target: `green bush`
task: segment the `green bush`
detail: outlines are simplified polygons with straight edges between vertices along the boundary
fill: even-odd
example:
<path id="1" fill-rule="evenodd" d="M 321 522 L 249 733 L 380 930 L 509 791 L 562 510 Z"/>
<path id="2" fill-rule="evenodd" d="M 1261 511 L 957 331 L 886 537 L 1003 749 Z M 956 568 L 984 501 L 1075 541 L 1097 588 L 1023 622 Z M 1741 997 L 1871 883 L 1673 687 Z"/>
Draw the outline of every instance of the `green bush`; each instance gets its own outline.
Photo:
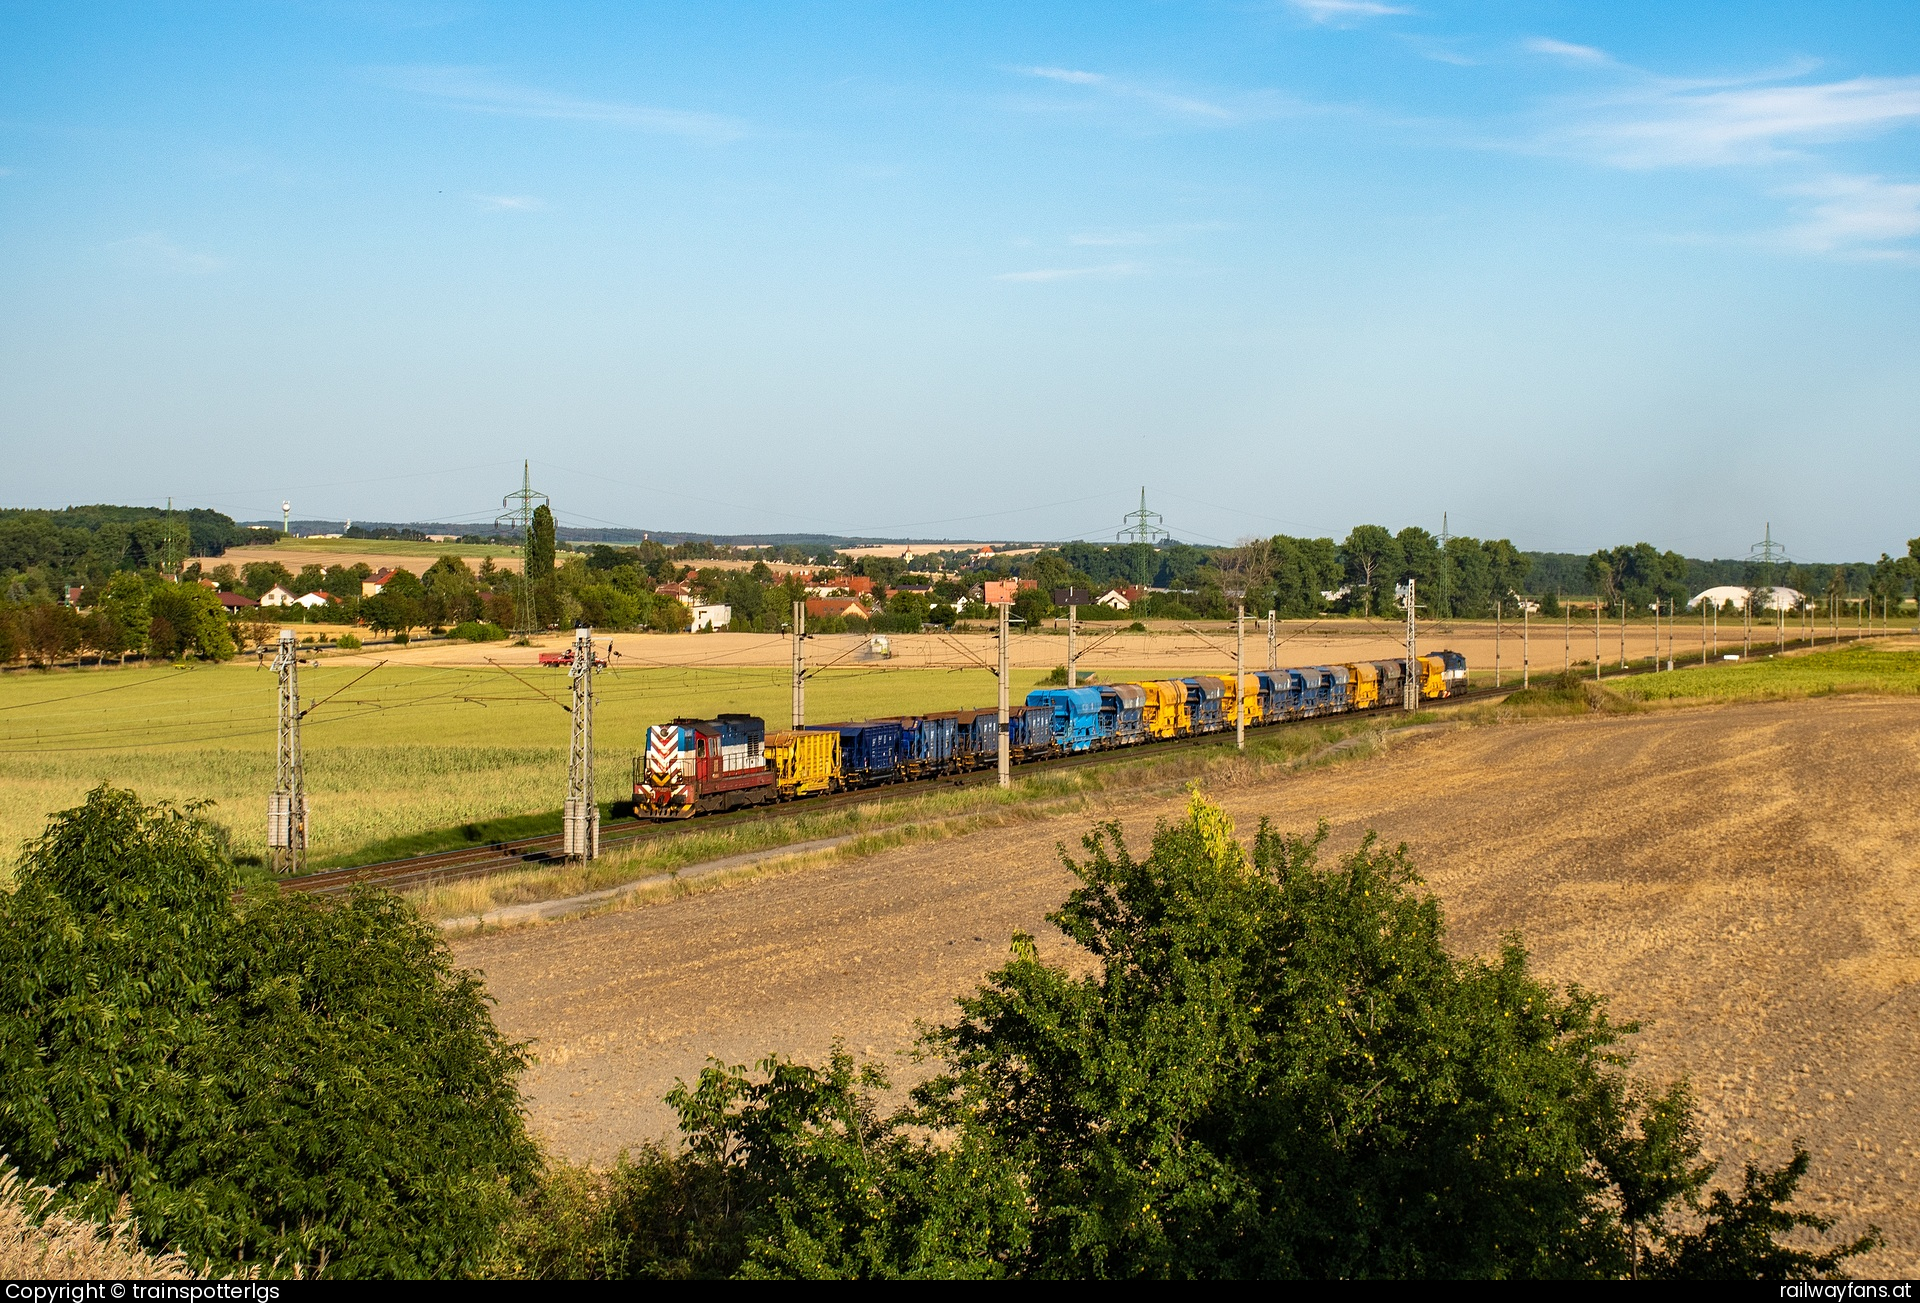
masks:
<path id="1" fill-rule="evenodd" d="M 516 1092 L 525 1054 L 497 1034 L 478 977 L 454 969 L 441 936 L 395 896 L 368 892 L 338 903 L 263 886 L 245 894 L 217 831 L 188 810 L 143 805 L 132 793 L 99 787 L 81 807 L 58 814 L 17 865 L 14 892 L 0 900 L 0 1147 L 29 1179 L 60 1188 L 87 1217 L 113 1216 L 123 1197 L 149 1243 L 176 1247 L 194 1261 L 351 1277 L 461 1276 L 486 1257 L 516 1192 L 528 1188 L 536 1163 Z"/>
<path id="2" fill-rule="evenodd" d="M 342 650 L 353 651 L 361 650 L 363 643 L 354 633 L 348 632 L 340 635 L 335 642 L 336 647 Z"/>
<path id="3" fill-rule="evenodd" d="M 753 1072 L 716 1063 L 668 1097 L 679 1113 L 685 1152 L 649 1151 L 605 1176 L 549 1187 L 545 1217 L 524 1216 L 514 1237 L 522 1272 L 645 1276 L 1430 1277 L 1813 1276 L 1833 1271 L 1875 1236 L 1818 1252 L 1783 1246 L 1778 1235 L 1825 1224 L 1783 1209 L 1807 1163 L 1749 1175 L 1741 1199 L 1697 1197 L 1715 1168 L 1702 1161 L 1685 1083 L 1654 1093 L 1633 1081 L 1601 997 L 1539 983 L 1515 941 L 1492 962 L 1449 955 L 1438 903 L 1421 890 L 1404 852 L 1367 841 L 1332 870 L 1317 862 L 1324 837 L 1288 838 L 1262 824 L 1248 854 L 1221 811 L 1196 797 L 1187 819 L 1157 828 L 1150 856 L 1134 860 L 1113 823 L 1087 836 L 1079 886 L 1051 919 L 1096 959 L 1084 977 L 1042 962 L 1031 938 L 1016 936 L 1013 956 L 926 1044 L 947 1066 L 891 1115 L 875 1104 L 885 1078 L 836 1049 L 824 1069 L 769 1058 Z"/>
<path id="4" fill-rule="evenodd" d="M 465 621 L 454 626 L 446 633 L 449 638 L 474 642 L 488 642 L 502 640 L 507 637 L 507 632 L 497 625 L 483 621 Z"/>

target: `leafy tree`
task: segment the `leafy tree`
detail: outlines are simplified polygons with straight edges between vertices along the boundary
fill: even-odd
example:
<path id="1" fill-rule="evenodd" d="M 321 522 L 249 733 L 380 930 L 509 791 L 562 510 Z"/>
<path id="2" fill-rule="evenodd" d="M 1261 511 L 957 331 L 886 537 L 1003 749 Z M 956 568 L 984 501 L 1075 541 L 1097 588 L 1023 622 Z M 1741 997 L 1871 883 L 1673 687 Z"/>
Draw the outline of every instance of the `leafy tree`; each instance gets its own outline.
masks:
<path id="1" fill-rule="evenodd" d="M 150 613 L 149 638 L 154 650 L 162 655 L 175 656 L 197 655 L 205 659 L 221 661 L 231 659 L 235 651 L 229 620 L 217 594 L 212 590 L 191 582 L 173 583 L 159 582 L 149 590 L 148 607 Z"/>
<path id="2" fill-rule="evenodd" d="M 1054 614 L 1054 607 L 1049 593 L 1041 588 L 1035 587 L 1018 591 L 1012 604 L 1012 614 L 1024 620 L 1027 628 L 1035 628 Z"/>
<path id="3" fill-rule="evenodd" d="M 1295 617 L 1316 614 L 1326 608 L 1322 593 L 1337 587 L 1342 581 L 1342 566 L 1336 546 L 1331 539 L 1308 539 L 1279 535 L 1272 538 L 1269 560 L 1273 606 L 1281 616 Z"/>
<path id="4" fill-rule="evenodd" d="M 25 615 L 25 639 L 30 657 L 44 666 L 51 666 L 56 660 L 75 653 L 80 643 L 80 618 L 70 607 L 48 603 L 37 603 L 27 608 Z"/>
<path id="5" fill-rule="evenodd" d="M 610 584 L 595 584 L 582 587 L 576 595 L 580 608 L 580 620 L 584 625 L 597 629 L 625 629 L 633 627 L 639 620 L 640 599 Z"/>
<path id="6" fill-rule="evenodd" d="M 240 882 L 219 832 L 195 814 L 101 786 L 80 807 L 57 814 L 19 862 L 14 892 L 0 898 L 0 1146 L 29 1178 L 58 1187 L 89 1217 L 112 1213 L 124 1197 L 150 1244 L 172 1244 L 200 1263 L 240 1263 L 283 1272 L 299 1267 L 341 1277 L 461 1275 L 482 1262 L 514 1190 L 525 1188 L 536 1156 L 521 1121 L 516 1083 L 526 1058 L 494 1030 L 478 978 L 454 969 L 439 933 L 394 896 L 370 893 L 337 904 L 269 889 L 235 899 Z"/>
<path id="7" fill-rule="evenodd" d="M 1465 536 L 1453 536 L 1445 545 L 1439 591 L 1434 594 L 1435 602 L 1444 606 L 1443 615 L 1476 615 L 1489 607 L 1492 584 L 1492 565 L 1487 548 L 1477 539 Z"/>
<path id="8" fill-rule="evenodd" d="M 420 578 L 423 591 L 422 614 L 427 623 L 441 625 L 473 619 L 481 613 L 478 580 L 459 556 L 447 555 L 438 559 Z"/>
<path id="9" fill-rule="evenodd" d="M 405 634 L 422 623 L 423 613 L 420 601 L 389 589 L 383 591 L 363 600 L 360 605 L 361 616 L 369 627 L 378 632 Z"/>
<path id="10" fill-rule="evenodd" d="M 257 598 L 277 585 L 291 589 L 294 583 L 294 577 L 284 564 L 277 561 L 257 561 L 247 563 L 242 572 L 241 590 L 248 596 Z"/>
<path id="11" fill-rule="evenodd" d="M 1426 594 L 1438 594 L 1442 565 L 1442 557 L 1438 542 L 1430 532 L 1418 526 L 1408 526 L 1394 536 L 1401 555 L 1396 577 L 1401 583 L 1410 578 L 1415 579 L 1424 602 Z"/>
<path id="12" fill-rule="evenodd" d="M 1391 599 L 1392 580 L 1402 564 L 1399 544 L 1385 528 L 1375 525 L 1361 525 L 1353 528 L 1340 547 L 1339 555 L 1347 583 L 1351 585 L 1364 615 L 1387 609 Z"/>
<path id="13" fill-rule="evenodd" d="M 537 582 L 549 576 L 554 567 L 556 551 L 554 515 L 545 503 L 535 508 L 532 520 L 532 540 L 530 552 L 528 575 Z"/>

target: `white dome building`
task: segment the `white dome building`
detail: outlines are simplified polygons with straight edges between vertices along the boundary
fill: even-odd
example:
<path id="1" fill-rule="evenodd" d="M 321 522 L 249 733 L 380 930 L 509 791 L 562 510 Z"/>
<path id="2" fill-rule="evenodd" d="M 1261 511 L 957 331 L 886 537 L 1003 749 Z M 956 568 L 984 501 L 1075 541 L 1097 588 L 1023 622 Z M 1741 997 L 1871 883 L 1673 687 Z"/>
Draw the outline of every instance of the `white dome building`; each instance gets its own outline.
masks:
<path id="1" fill-rule="evenodd" d="M 1738 609 L 1745 609 L 1751 590 L 1741 586 L 1723 585 L 1708 589 L 1688 600 L 1688 609 L 1694 609 L 1704 601 L 1718 608 L 1730 602 Z M 1760 604 L 1764 610 L 1793 610 L 1806 601 L 1805 595 L 1792 588 L 1781 586 L 1766 590 L 1767 598 Z"/>

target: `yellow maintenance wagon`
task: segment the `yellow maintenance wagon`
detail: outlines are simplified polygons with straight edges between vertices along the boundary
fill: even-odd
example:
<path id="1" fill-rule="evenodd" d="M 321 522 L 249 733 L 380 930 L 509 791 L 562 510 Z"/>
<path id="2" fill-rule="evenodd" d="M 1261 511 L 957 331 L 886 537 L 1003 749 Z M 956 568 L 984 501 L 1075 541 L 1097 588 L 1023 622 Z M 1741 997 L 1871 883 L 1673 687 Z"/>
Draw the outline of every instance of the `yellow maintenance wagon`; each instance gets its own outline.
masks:
<path id="1" fill-rule="evenodd" d="M 774 733 L 767 736 L 764 749 L 765 758 L 775 769 L 778 792 L 782 800 L 823 793 L 839 789 L 842 785 L 841 737 L 837 730 L 810 730 L 802 729 Z"/>
<path id="2" fill-rule="evenodd" d="M 1352 709 L 1357 710 L 1374 708 L 1380 704 L 1380 673 L 1377 667 L 1370 663 L 1351 663 L 1346 666 L 1350 674 L 1348 705 Z"/>
<path id="3" fill-rule="evenodd" d="M 1242 675 L 1238 683 L 1232 675 L 1221 676 L 1225 686 L 1222 697 L 1222 718 L 1230 726 L 1236 721 L 1236 710 L 1244 711 L 1244 720 L 1248 726 L 1258 725 L 1263 719 L 1263 699 L 1261 683 L 1255 674 Z"/>
<path id="4" fill-rule="evenodd" d="M 1416 658 L 1416 668 L 1419 675 L 1419 695 L 1422 700 L 1438 699 L 1448 695 L 1446 679 L 1446 663 L 1439 655 L 1429 655 Z"/>
<path id="5" fill-rule="evenodd" d="M 1187 696 L 1187 685 L 1178 680 L 1145 681 L 1138 685 L 1146 692 L 1143 719 L 1148 737 L 1158 739 L 1182 736 L 1190 731 L 1190 715 Z"/>

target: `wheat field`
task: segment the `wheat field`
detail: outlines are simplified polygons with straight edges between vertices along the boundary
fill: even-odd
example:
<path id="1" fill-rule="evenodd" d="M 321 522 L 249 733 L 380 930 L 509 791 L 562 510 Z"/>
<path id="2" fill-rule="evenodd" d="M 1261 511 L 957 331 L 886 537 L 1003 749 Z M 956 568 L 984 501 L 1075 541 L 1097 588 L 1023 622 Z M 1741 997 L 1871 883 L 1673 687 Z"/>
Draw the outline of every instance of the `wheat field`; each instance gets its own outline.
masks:
<path id="1" fill-rule="evenodd" d="M 302 727 L 313 855 L 318 860 L 394 838 L 472 822 L 557 810 L 564 787 L 570 718 L 561 707 L 570 694 L 565 670 L 387 666 L 375 669 L 324 665 L 301 669 L 302 702 L 317 704 Z M 276 675 L 251 664 L 12 673 L 0 677 L 0 865 L 11 863 L 52 811 L 76 805 L 87 790 L 102 782 L 131 788 L 148 799 L 210 800 L 210 816 L 230 830 L 240 855 L 264 854 L 264 804 L 274 784 Z M 647 726 L 665 719 L 735 711 L 759 714 L 775 729 L 790 722 L 791 688 L 787 671 L 769 668 L 617 669 L 600 676 L 595 738 L 600 797 L 618 799 Z M 988 671 L 862 668 L 824 670 L 808 684 L 808 719 L 817 722 L 993 704 L 997 687 Z M 1041 680 L 1044 671 L 1027 669 L 1009 679 L 1017 701 Z"/>

